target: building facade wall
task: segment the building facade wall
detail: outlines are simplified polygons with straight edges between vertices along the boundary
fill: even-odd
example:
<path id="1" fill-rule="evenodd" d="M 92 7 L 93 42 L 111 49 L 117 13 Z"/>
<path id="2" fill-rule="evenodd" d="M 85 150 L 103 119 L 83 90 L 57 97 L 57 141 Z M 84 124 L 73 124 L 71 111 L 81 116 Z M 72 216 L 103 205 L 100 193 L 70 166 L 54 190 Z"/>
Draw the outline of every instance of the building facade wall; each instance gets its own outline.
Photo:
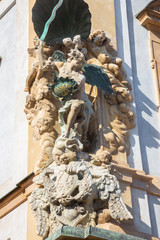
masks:
<path id="1" fill-rule="evenodd" d="M 11 168 L 12 164 L 12 160 L 10 156 L 13 156 L 14 134 L 14 120 L 15 108 L 14 110 L 15 102 L 15 83 L 14 85 L 15 75 L 16 51 L 15 47 L 16 43 L 16 5 L 0 20 L 0 27 L 1 31 L 0 32 L 1 44 L 0 48 L 1 60 L 0 72 L 1 76 L 1 82 L 2 82 L 0 91 L 1 110 L 0 110 L 3 115 L 1 126 L 1 149 L 0 156 L 1 160 L 0 165 L 1 163 L 1 169 L 3 169 L 0 180 L 0 184 L 2 184 L 12 177 L 12 172 Z M 11 36 L 8 39 L 8 33 Z M 8 150 L 6 152 L 6 145 Z"/>
<path id="2" fill-rule="evenodd" d="M 0 239 L 3 240 L 27 240 L 27 204 L 26 202 L 24 203 L 15 209 L 7 215 L 1 219 L 0 220 L 1 229 L 0 234 Z"/>
<path id="3" fill-rule="evenodd" d="M 27 174 L 28 137 L 28 124 L 23 110 L 25 104 L 24 83 L 28 70 L 28 56 L 26 50 L 28 46 L 28 1 L 17 1 L 16 4 L 12 1 L 1 1 L 0 4 L 1 15 L 0 24 L 0 34 L 1 38 L 0 53 L 2 58 L 1 61 L 0 71 L 2 84 L 0 92 L 1 104 L 1 122 L 2 120 L 1 129 L 1 151 L 0 155 L 1 161 L 1 169 L 2 173 L 0 179 L 1 186 L 0 187 L 0 195 L 3 196 L 14 188 L 18 182 L 22 180 Z"/>
<path id="4" fill-rule="evenodd" d="M 160 177 L 159 163 L 160 150 L 159 146 L 160 142 L 160 133 L 157 91 L 153 71 L 151 67 L 149 45 L 148 41 L 149 37 L 148 31 L 141 26 L 136 16 L 151 0 L 96 0 L 94 1 L 86 0 L 90 7 L 91 12 L 93 12 L 93 30 L 102 29 L 106 31 L 117 51 L 118 57 L 122 58 L 125 71 L 132 86 L 132 92 L 134 100 L 131 105 L 136 115 L 136 126 L 130 133 L 131 152 L 128 158 L 128 163 L 130 168 L 134 168 L 154 177 Z M 1 131 L 1 150 L 0 155 L 1 161 L 0 166 L 2 173 L 0 176 L 0 194 L 2 197 L 15 188 L 17 183 L 33 172 L 35 161 L 32 146 L 32 131 L 30 128 L 28 133 L 28 124 L 23 110 L 25 105 L 26 94 L 24 92 L 25 81 L 28 71 L 28 65 L 30 66 L 32 60 L 28 58 L 27 47 L 33 47 L 32 39 L 35 35 L 31 21 L 31 7 L 34 3 L 34 0 L 17 0 L 15 5 L 14 1 L 6 1 L 2 0 L 0 3 L 0 35 L 1 39 L 0 52 L 1 59 L 0 73 L 2 77 L 2 83 L 0 91 L 2 120 Z M 134 225 L 136 230 L 156 237 L 160 237 L 160 194 L 148 192 L 147 188 L 138 186 L 129 186 L 125 183 L 127 187 L 127 193 L 124 197 L 128 195 L 126 202 L 131 209 L 134 217 Z M 13 210 L 2 218 L 2 224 L 5 234 L 2 239 L 6 240 L 11 237 L 12 240 L 26 239 L 27 219 L 27 211 L 28 213 L 28 240 L 31 240 L 32 232 L 35 231 L 35 221 L 31 215 L 31 211 L 25 202 Z M 13 232 L 14 227 L 7 231 L 8 224 L 16 227 L 16 233 Z M 27 190 L 26 196 L 28 197 L 31 190 Z M 8 7 L 12 5 L 9 11 Z M 37 239 L 35 234 L 34 239 Z M 102 16 L 106 13 L 105 17 Z"/>
<path id="5" fill-rule="evenodd" d="M 136 17 L 137 14 L 145 8 L 145 6 L 151 2 L 150 0 L 135 1 L 133 0 L 127 0 L 115 1 L 115 8 L 117 35 L 117 42 L 118 56 L 123 59 L 123 65 L 129 80 L 132 85 L 132 92 L 134 100 L 132 108 L 133 108 L 136 114 L 136 128 L 132 130 L 130 135 L 131 149 L 131 153 L 128 159 L 129 165 L 134 168 L 143 170 L 147 174 L 159 177 L 160 173 L 158 166 L 160 162 L 160 123 L 158 108 L 159 104 L 153 70 L 151 66 L 151 59 L 149 45 L 149 33 L 140 23 Z M 160 202 L 158 197 L 147 194 L 147 192 L 135 189 L 132 189 L 132 200 L 134 212 L 134 222 L 137 230 L 145 232 L 160 238 L 160 219 L 159 215 L 160 209 Z"/>

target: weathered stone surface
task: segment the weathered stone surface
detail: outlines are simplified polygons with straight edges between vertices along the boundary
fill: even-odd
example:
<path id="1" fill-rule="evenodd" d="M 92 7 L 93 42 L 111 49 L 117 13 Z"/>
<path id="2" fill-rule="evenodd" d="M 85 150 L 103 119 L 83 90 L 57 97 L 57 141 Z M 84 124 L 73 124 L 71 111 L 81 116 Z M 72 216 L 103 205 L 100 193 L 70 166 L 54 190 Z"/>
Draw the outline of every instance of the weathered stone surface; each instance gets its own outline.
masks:
<path id="1" fill-rule="evenodd" d="M 134 115 L 128 103 L 132 101 L 131 88 L 130 84 L 126 81 L 124 73 L 122 69 L 122 60 L 111 55 L 112 49 L 108 39 L 103 31 L 97 31 L 92 34 L 86 42 L 82 42 L 80 36 L 75 36 L 73 39 L 67 38 L 63 40 L 64 47 L 62 49 L 56 45 L 53 47 L 44 46 L 38 39 L 34 39 L 35 49 L 29 49 L 30 55 L 36 58 L 32 65 L 27 79 L 25 91 L 29 92 L 26 101 L 25 113 L 29 122 L 33 128 L 33 140 L 40 141 L 41 146 L 41 155 L 34 172 L 38 173 L 52 162 L 52 150 L 55 145 L 55 140 L 60 141 L 64 137 L 71 140 L 76 138 L 79 143 L 79 147 L 85 151 L 95 153 L 99 150 L 100 146 L 116 159 L 120 158 L 122 162 L 126 162 L 126 159 L 122 159 L 122 155 L 126 156 L 129 153 L 130 145 L 128 141 L 129 130 L 135 126 Z M 86 77 L 81 71 L 86 63 L 97 66 L 103 69 L 101 73 L 106 75 L 111 85 L 113 94 L 107 93 L 100 90 L 94 91 L 95 87 L 90 85 L 86 95 L 85 88 Z M 74 89 L 70 84 L 70 89 L 64 89 L 63 85 L 67 79 L 72 80 L 75 84 Z M 59 49 L 66 59 L 52 58 L 53 53 L 56 54 Z M 95 76 L 89 73 L 91 79 L 95 79 L 93 85 L 97 85 Z M 99 72 L 97 79 L 99 81 L 104 80 Z M 55 93 L 57 89 L 58 86 L 59 97 Z M 68 95 L 65 91 L 69 91 Z M 98 82 L 97 86 L 101 85 Z M 107 82 L 105 83 L 107 88 Z M 59 136 L 61 129 L 61 135 Z"/>
<path id="2" fill-rule="evenodd" d="M 68 226 L 81 227 L 95 226 L 100 222 L 102 217 L 106 223 L 111 218 L 119 221 L 132 219 L 132 216 L 124 204 L 121 196 L 121 192 L 118 181 L 114 175 L 110 174 L 110 166 L 105 168 L 101 166 L 96 166 L 87 161 L 81 160 L 75 160 L 77 161 L 72 161 L 58 165 L 54 162 L 40 174 L 34 178 L 34 182 L 40 186 L 34 190 L 31 195 L 30 200 L 31 207 L 36 218 L 37 224 L 37 231 L 40 236 L 45 237 L 52 234 L 60 228 L 60 227 L 68 225 Z"/>
<path id="3" fill-rule="evenodd" d="M 133 127 L 134 119 L 134 115 L 129 106 L 124 103 L 126 101 L 130 102 L 132 99 L 127 81 L 122 81 L 121 60 L 108 53 L 106 46 L 109 46 L 108 39 L 103 31 L 97 31 L 90 36 L 86 44 L 87 49 L 82 47 L 84 43 L 79 35 L 72 38 L 67 38 L 63 40 L 65 61 L 60 62 L 59 58 L 53 59 L 38 40 L 35 41 L 37 58 L 34 63 L 27 79 L 26 87 L 30 93 L 27 97 L 27 102 L 25 111 L 29 121 L 34 128 L 33 136 L 35 140 L 41 140 L 42 148 L 42 152 L 36 173 L 41 173 L 35 177 L 34 182 L 40 186 L 32 192 L 30 200 L 31 207 L 36 218 L 38 235 L 46 237 L 52 234 L 58 229 L 63 226 L 85 227 L 92 226 L 109 221 L 112 218 L 119 221 L 132 219 L 132 216 L 123 202 L 120 189 L 119 184 L 115 176 L 110 173 L 110 163 L 112 156 L 120 151 L 125 152 L 129 151 L 129 145 L 127 145 L 128 133 L 128 129 Z M 86 77 L 89 77 L 89 81 L 92 85 L 101 86 L 106 84 L 105 93 L 99 89 L 99 95 L 94 96 L 94 105 L 91 96 L 86 94 L 85 89 L 85 85 Z M 108 106 L 108 111 L 110 122 L 103 126 L 104 122 L 101 111 L 101 102 L 104 108 L 104 101 Z M 91 71 L 87 72 L 87 68 L 85 68 L 85 75 L 81 70 L 86 61 L 90 64 L 97 64 L 95 77 Z M 61 129 L 61 133 L 56 139 L 55 121 L 58 121 Z M 97 133 L 98 142 L 94 141 L 95 148 L 91 150 L 91 146 L 93 142 L 92 137 Z M 66 85 L 72 78 L 74 89 L 70 84 L 70 89 L 66 89 Z M 101 129 L 93 129 L 94 121 L 101 126 Z M 100 76 L 107 73 L 106 78 Z M 57 88 L 60 94 L 56 94 Z M 30 54 L 35 54 L 31 50 Z M 99 111 L 96 109 L 99 105 Z M 102 66 L 103 70 L 99 71 Z M 55 102 L 55 97 L 58 98 Z"/>
<path id="4" fill-rule="evenodd" d="M 33 139 L 37 141 L 41 141 L 41 155 L 35 171 L 37 175 L 33 181 L 40 186 L 32 192 L 30 200 L 31 207 L 35 216 L 37 224 L 37 233 L 44 238 L 49 236 L 63 226 L 84 227 L 92 226 L 109 221 L 112 218 L 119 221 L 128 220 L 132 219 L 132 215 L 127 209 L 122 199 L 120 187 L 116 177 L 110 173 L 110 163 L 113 156 L 123 154 L 128 155 L 130 146 L 128 142 L 129 130 L 135 126 L 134 119 L 134 114 L 128 105 L 132 100 L 131 89 L 130 85 L 126 80 L 122 68 L 122 60 L 112 55 L 112 48 L 104 31 L 100 30 L 91 34 L 87 40 L 82 41 L 80 35 L 67 37 L 63 39 L 63 46 L 58 44 L 48 47 L 41 41 L 35 39 L 35 49 L 30 49 L 29 53 L 36 58 L 32 66 L 27 78 L 25 91 L 29 91 L 25 111 L 29 122 L 34 128 L 33 135 Z M 90 84 L 90 90 L 86 94 L 85 87 L 86 82 Z M 98 88 L 97 92 L 92 90 Z M 56 54 L 61 54 L 61 58 Z"/>

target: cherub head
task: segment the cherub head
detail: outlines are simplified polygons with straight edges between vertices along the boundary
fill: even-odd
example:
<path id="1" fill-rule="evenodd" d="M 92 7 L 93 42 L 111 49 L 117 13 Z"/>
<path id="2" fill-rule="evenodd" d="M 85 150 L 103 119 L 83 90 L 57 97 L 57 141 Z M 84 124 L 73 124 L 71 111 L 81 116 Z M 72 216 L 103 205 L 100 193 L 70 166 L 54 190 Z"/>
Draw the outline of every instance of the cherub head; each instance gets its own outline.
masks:
<path id="1" fill-rule="evenodd" d="M 106 40 L 106 36 L 105 32 L 101 30 L 98 30 L 96 31 L 92 34 L 90 36 L 91 40 L 98 46 L 101 46 L 104 42 Z"/>
<path id="2" fill-rule="evenodd" d="M 64 44 L 66 48 L 70 49 L 74 48 L 74 45 L 72 39 L 68 37 L 69 38 L 64 38 L 63 40 L 63 44 Z"/>
<path id="3" fill-rule="evenodd" d="M 102 149 L 98 150 L 96 153 L 96 157 L 97 156 L 101 163 L 105 164 L 109 164 L 111 160 L 112 157 L 111 157 L 110 153 L 106 150 L 100 150 Z"/>

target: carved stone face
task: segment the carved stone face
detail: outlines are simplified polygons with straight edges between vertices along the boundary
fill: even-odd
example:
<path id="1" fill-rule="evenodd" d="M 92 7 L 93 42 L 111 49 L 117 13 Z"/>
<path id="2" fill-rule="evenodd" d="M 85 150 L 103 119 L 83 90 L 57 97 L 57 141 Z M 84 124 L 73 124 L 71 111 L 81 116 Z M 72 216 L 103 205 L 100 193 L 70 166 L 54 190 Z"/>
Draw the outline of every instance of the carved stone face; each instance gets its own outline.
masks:
<path id="1" fill-rule="evenodd" d="M 101 162 L 107 164 L 109 164 L 111 160 L 111 156 L 108 151 L 104 150 L 99 150 L 96 154 Z"/>
<path id="2" fill-rule="evenodd" d="M 50 122 L 48 118 L 40 118 L 39 120 L 38 118 L 37 125 L 38 130 L 39 128 L 39 133 L 41 134 L 49 129 L 50 125 Z"/>
<path id="3" fill-rule="evenodd" d="M 63 39 L 63 44 L 68 48 L 72 48 L 73 44 L 73 43 L 71 38 L 67 38 Z"/>
<path id="4" fill-rule="evenodd" d="M 36 101 L 33 95 L 29 94 L 26 98 L 26 106 L 24 106 L 28 109 L 30 109 L 34 107 L 36 102 Z"/>
<path id="5" fill-rule="evenodd" d="M 76 161 L 76 153 L 68 150 L 67 149 L 66 153 L 62 154 L 59 159 L 62 165 L 63 164 L 67 164 L 72 161 Z"/>
<path id="6" fill-rule="evenodd" d="M 93 42 L 98 46 L 101 46 L 106 39 L 106 36 L 104 31 L 95 31 L 97 32 L 93 33 L 93 37 L 91 38 L 93 38 Z"/>

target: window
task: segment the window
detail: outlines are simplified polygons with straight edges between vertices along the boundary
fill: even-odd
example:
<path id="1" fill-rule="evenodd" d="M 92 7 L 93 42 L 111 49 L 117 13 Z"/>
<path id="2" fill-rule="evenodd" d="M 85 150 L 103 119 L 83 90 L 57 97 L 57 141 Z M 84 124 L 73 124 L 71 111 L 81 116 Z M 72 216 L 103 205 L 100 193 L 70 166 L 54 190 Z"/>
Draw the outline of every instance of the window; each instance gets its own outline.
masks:
<path id="1" fill-rule="evenodd" d="M 137 17 L 143 27 L 144 26 L 149 32 L 149 40 L 151 59 L 151 65 L 154 72 L 154 77 L 156 81 L 157 93 L 157 95 L 159 103 L 159 112 L 160 110 L 160 0 L 154 0 L 156 1 L 152 1 L 148 6 L 147 4 L 146 8 L 141 11 L 137 16 Z"/>

